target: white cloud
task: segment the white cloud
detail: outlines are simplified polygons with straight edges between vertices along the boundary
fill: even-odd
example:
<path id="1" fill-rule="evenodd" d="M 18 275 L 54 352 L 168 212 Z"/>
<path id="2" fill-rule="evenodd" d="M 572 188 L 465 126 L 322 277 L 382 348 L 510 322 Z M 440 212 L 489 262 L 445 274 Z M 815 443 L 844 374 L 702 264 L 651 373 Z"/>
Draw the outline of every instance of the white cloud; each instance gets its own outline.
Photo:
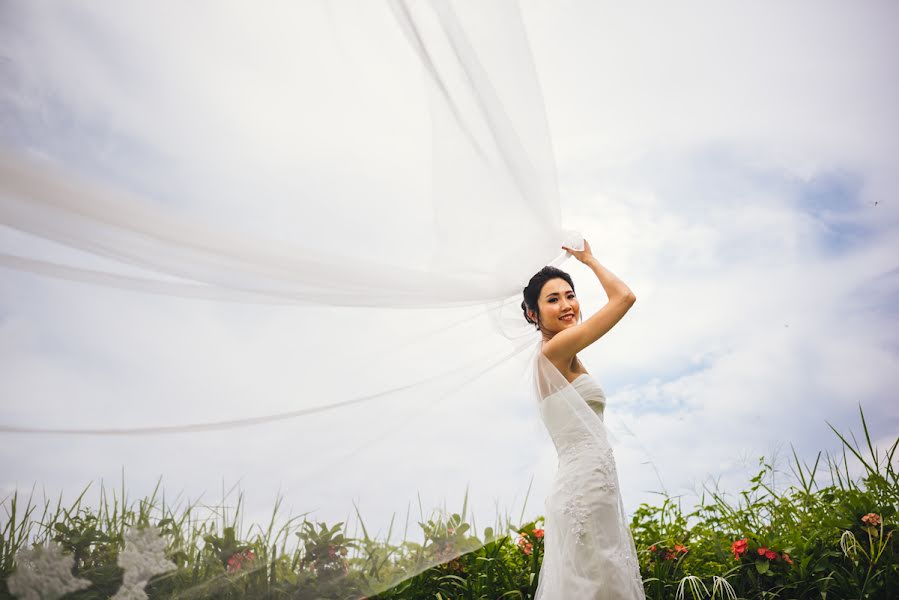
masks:
<path id="1" fill-rule="evenodd" d="M 712 2 L 666 6 L 527 2 L 523 11 L 544 91 L 561 178 L 564 224 L 585 233 L 599 259 L 637 291 L 638 303 L 618 326 L 581 357 L 609 394 L 608 417 L 625 419 L 652 455 L 667 490 L 678 494 L 720 474 L 723 489 L 738 490 L 755 469 L 755 457 L 792 441 L 804 460 L 840 445 L 824 421 L 859 432 L 858 401 L 881 448 L 892 443 L 899 419 L 892 396 L 897 384 L 896 295 L 896 140 L 898 102 L 894 4 L 870 3 L 865 11 L 830 2 L 724 6 Z M 172 208 L 279 238 L 305 209 L 289 192 L 299 189 L 354 196 L 371 184 L 381 193 L 427 184 L 426 160 L 412 152 L 428 118 L 402 38 L 363 40 L 355 24 L 334 44 L 334 31 L 293 31 L 297 11 L 321 9 L 284 4 L 291 17 L 269 20 L 236 7 L 216 13 L 200 38 L 194 28 L 208 16 L 163 14 L 151 6 L 109 4 L 88 14 L 23 5 L 33 27 L 7 39 L 5 52 L 32 57 L 33 70 L 3 97 L 21 118 L 17 135 L 63 153 L 84 150 L 92 167 L 174 204 L 182 191 L 189 201 Z M 237 417 L 290 409 L 298 389 L 308 403 L 340 381 L 348 392 L 371 389 L 379 380 L 378 363 L 364 364 L 358 357 L 446 322 L 424 312 L 412 323 L 405 313 L 224 305 L 153 297 L 2 273 L 0 344 L 4 421 L 75 426 L 102 422 L 124 426 Z M 295 514 L 315 507 L 330 521 L 345 519 L 348 496 L 360 500 L 363 517 L 385 524 L 420 489 L 435 495 L 449 488 L 459 508 L 466 480 L 492 484 L 477 490 L 476 516 L 489 513 L 491 494 L 524 493 L 534 465 L 538 475 L 526 517 L 539 513 L 556 460 L 533 407 L 523 407 L 514 390 L 484 390 L 433 406 L 417 397 L 226 433 L 122 439 L 2 436 L 3 490 L 38 480 L 72 498 L 93 478 L 115 486 L 123 464 L 131 498 L 150 493 L 161 473 L 166 490 L 215 502 L 218 486 L 242 478 L 251 522 L 265 522 L 280 486 Z M 350 92 L 354 84 L 311 55 L 300 73 L 291 59 L 317 42 L 355 63 L 369 106 L 390 118 L 375 123 L 368 113 L 348 114 L 342 130 L 329 126 L 352 106 L 321 107 L 321 123 L 289 119 L 313 80 Z M 623 447 L 618 456 L 627 505 L 656 500 L 657 481 L 638 453 Z M 448 365 L 502 348 L 471 348 L 466 336 L 484 323 L 477 321 L 446 332 L 437 342 Z M 585 310 L 599 308 L 602 290 L 586 269 L 569 260 Z M 362 142 L 352 165 L 362 182 L 347 179 L 335 154 L 349 138 Z M 333 320 L 370 335 L 349 350 L 328 333 Z M 389 54 L 404 62 L 368 68 L 364 45 L 390 43 Z M 802 199 L 811 190 L 838 195 L 842 210 L 817 210 Z M 391 357 L 414 374 L 432 354 L 399 349 Z M 396 439 L 391 438 L 388 420 L 428 408 Z M 256 219 L 247 219 L 246 199 L 275 191 Z M 3 230 L 0 241 L 5 249 L 38 249 L 22 237 Z M 442 448 L 440 427 L 452 428 L 463 447 Z M 347 226 L 363 229 L 378 215 L 375 193 L 368 213 Z M 403 475 L 432 466 L 433 480 L 411 481 Z M 515 448 L 516 435 L 543 445 Z M 465 398 L 497 398 L 490 404 L 465 404 Z M 346 218 L 339 203 L 327 215 Z M 363 446 L 386 432 L 384 443 Z M 245 31 L 235 25 L 258 17 Z M 295 160 L 308 170 L 290 172 Z M 387 18 L 378 7 L 368 17 Z"/>

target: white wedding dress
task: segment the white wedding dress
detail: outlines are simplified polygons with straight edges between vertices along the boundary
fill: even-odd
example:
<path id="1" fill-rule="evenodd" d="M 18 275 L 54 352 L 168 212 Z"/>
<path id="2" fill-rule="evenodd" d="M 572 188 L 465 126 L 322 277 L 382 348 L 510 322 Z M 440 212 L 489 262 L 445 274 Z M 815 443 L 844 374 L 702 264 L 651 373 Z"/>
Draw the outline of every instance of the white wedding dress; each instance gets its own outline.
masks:
<path id="1" fill-rule="evenodd" d="M 624 511 L 615 462 L 603 420 L 605 393 L 592 376 L 583 374 L 569 384 L 540 353 L 538 388 L 544 392 L 540 397 L 540 414 L 558 452 L 558 470 L 545 506 L 544 553 L 535 600 L 617 600 L 646 599 L 637 560 L 635 546 Z"/>

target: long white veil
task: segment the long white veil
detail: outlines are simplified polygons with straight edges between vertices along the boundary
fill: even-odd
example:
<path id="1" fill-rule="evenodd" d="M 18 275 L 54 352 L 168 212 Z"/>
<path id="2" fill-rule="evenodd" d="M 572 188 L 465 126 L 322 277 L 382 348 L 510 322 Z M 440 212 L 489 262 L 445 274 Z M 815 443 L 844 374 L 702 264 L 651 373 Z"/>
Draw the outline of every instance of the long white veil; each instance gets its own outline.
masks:
<path id="1" fill-rule="evenodd" d="M 381 569 L 365 582 L 369 595 L 510 532 L 535 474 L 545 484 L 551 445 L 541 424 L 528 373 L 540 337 L 520 314 L 521 290 L 535 271 L 566 259 L 560 245 L 577 243 L 561 226 L 555 166 L 540 87 L 517 2 L 391 1 L 383 3 L 285 2 L 251 10 L 211 2 L 177 6 L 175 16 L 159 3 L 64 5 L 6 2 L 0 32 L 3 127 L 0 152 L 0 251 L 7 322 L 6 346 L 16 354 L 0 368 L 7 384 L 0 428 L 3 456 L 77 456 L 101 470 L 118 464 L 137 472 L 219 477 L 246 474 L 258 498 L 274 495 L 273 480 L 286 485 L 291 506 L 333 523 L 359 507 L 371 536 L 405 528 L 409 539 L 440 500 L 458 504 L 468 488 L 474 531 L 431 530 L 413 561 Z M 16 469 L 3 482 L 29 482 L 52 474 Z M 403 511 L 419 501 L 423 511 L 412 523 Z M 539 495 L 527 504 L 527 516 L 542 512 Z M 396 513 L 400 524 L 379 517 Z"/>

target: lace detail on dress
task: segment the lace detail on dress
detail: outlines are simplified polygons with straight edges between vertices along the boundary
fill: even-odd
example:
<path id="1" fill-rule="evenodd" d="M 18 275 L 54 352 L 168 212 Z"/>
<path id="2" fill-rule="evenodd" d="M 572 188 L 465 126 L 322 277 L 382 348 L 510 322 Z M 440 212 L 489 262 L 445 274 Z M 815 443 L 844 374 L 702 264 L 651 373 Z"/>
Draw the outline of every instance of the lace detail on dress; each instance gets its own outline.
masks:
<path id="1" fill-rule="evenodd" d="M 566 481 L 561 484 L 560 490 L 563 495 L 564 500 L 562 511 L 570 518 L 572 525 L 570 533 L 575 537 L 576 544 L 583 545 L 583 536 L 585 529 L 586 520 L 589 514 L 583 502 L 583 493 L 580 487 L 575 485 L 570 481 Z"/>
<path id="2" fill-rule="evenodd" d="M 562 510 L 570 519 L 572 524 L 570 532 L 575 538 L 577 544 L 583 544 L 583 535 L 586 529 L 586 521 L 590 513 L 584 502 L 585 488 L 589 488 L 592 493 L 617 493 L 617 476 L 612 449 L 591 438 L 585 438 L 569 446 L 560 458 L 564 460 L 589 460 L 593 465 L 590 471 L 595 475 L 585 481 L 577 481 L 570 479 L 564 479 L 560 485 L 559 490 L 563 497 Z"/>
<path id="3" fill-rule="evenodd" d="M 569 445 L 559 457 L 560 464 L 571 461 L 583 460 L 588 457 L 592 464 L 591 471 L 598 475 L 597 482 L 603 491 L 617 491 L 617 473 L 613 451 L 609 446 L 600 443 L 593 439 L 586 438 Z"/>
<path id="4" fill-rule="evenodd" d="M 606 491 L 617 491 L 617 472 L 614 459 L 613 451 L 608 447 L 603 447 L 597 451 L 598 460 L 596 466 L 592 469 L 594 473 L 602 475 L 599 479 L 602 489 Z"/>

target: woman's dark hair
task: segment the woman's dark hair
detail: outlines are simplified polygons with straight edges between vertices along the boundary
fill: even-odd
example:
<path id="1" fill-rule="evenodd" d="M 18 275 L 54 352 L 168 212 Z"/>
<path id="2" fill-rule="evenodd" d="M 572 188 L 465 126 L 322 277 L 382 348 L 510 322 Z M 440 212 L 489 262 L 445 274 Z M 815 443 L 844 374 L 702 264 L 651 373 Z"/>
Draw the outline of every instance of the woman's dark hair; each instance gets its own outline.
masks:
<path id="1" fill-rule="evenodd" d="M 539 330 L 539 325 L 528 316 L 527 311 L 531 310 L 539 317 L 538 299 L 543 288 L 546 282 L 552 279 L 561 278 L 565 280 L 571 287 L 574 292 L 574 284 L 569 274 L 555 267 L 549 266 L 545 266 L 530 279 L 528 284 L 523 290 L 523 295 L 524 299 L 521 305 L 525 318 L 528 322 L 534 324 Z"/>

